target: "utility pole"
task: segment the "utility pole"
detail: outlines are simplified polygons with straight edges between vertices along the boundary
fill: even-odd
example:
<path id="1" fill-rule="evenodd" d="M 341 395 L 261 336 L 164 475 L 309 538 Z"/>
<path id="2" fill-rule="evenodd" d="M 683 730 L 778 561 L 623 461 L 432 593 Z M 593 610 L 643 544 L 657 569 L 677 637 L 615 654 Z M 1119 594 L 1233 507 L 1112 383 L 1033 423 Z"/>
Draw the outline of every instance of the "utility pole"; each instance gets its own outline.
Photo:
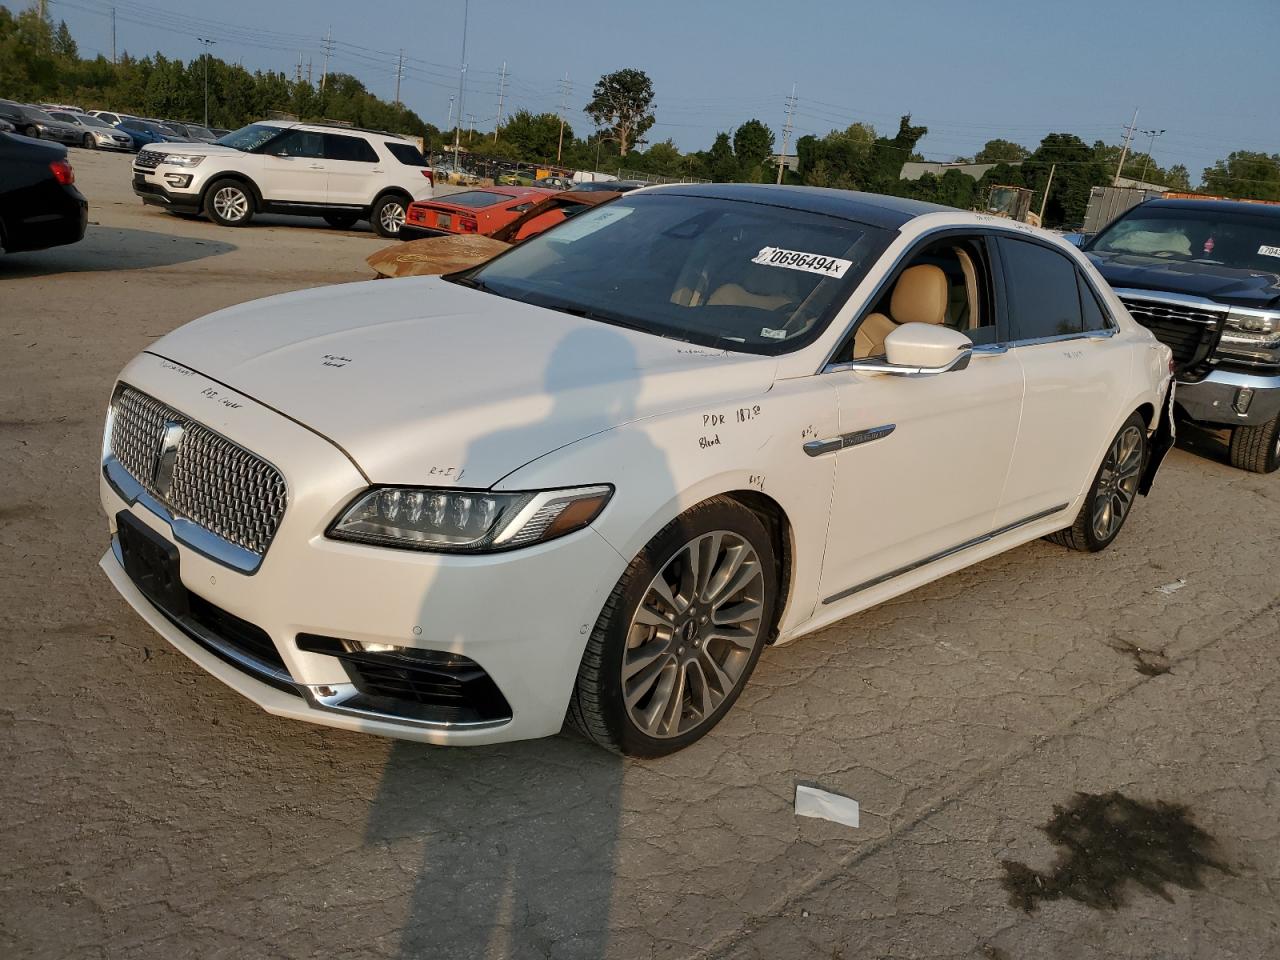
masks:
<path id="1" fill-rule="evenodd" d="M 320 87 L 320 92 L 323 93 L 325 89 L 327 77 L 327 70 L 332 48 L 332 28 L 330 25 L 324 43 L 324 61 L 322 71 L 322 77 Z"/>
<path id="2" fill-rule="evenodd" d="M 298 60 L 295 73 L 295 84 L 300 85 L 302 81 L 303 59 L 303 53 L 300 51 L 298 56 Z"/>
<path id="3" fill-rule="evenodd" d="M 449 111 L 445 129 L 446 131 L 452 126 L 453 120 L 453 108 L 455 100 L 454 96 L 449 97 Z"/>
<path id="4" fill-rule="evenodd" d="M 1040 224 L 1042 227 L 1047 200 L 1056 168 L 1056 163 L 1052 163 L 1050 172 L 1041 203 L 1039 213 Z"/>
<path id="5" fill-rule="evenodd" d="M 776 183 L 780 185 L 783 181 L 785 166 L 785 160 L 789 146 L 790 137 L 793 128 L 792 124 L 796 100 L 796 85 L 794 82 L 792 91 L 786 102 L 786 116 L 783 133 L 784 133 L 782 150 L 778 157 Z"/>
<path id="6" fill-rule="evenodd" d="M 210 52 L 209 48 L 218 41 L 201 38 L 197 38 L 200 43 L 204 45 L 205 49 L 204 58 L 204 126 L 208 128 L 208 69 Z"/>
<path id="7" fill-rule="evenodd" d="M 113 5 L 111 9 L 111 24 L 112 64 L 117 63 L 116 28 L 116 9 Z"/>
<path id="8" fill-rule="evenodd" d="M 559 110 L 560 120 L 560 126 L 556 162 L 558 166 L 561 162 L 562 156 L 563 138 L 565 123 L 564 115 L 567 108 L 567 101 L 571 85 L 568 72 L 566 73 L 561 86 L 561 101 Z"/>
<path id="9" fill-rule="evenodd" d="M 47 20 L 47 0 L 39 0 L 39 17 L 42 22 Z"/>
<path id="10" fill-rule="evenodd" d="M 1118 186 L 1118 183 L 1131 140 L 1136 128 L 1136 122 L 1138 115 L 1138 110 L 1136 107 L 1131 123 L 1125 128 L 1126 134 L 1115 176 L 1114 175 L 1112 187 Z"/>
<path id="11" fill-rule="evenodd" d="M 1150 139 L 1146 160 L 1144 161 L 1143 172 L 1140 180 L 1145 183 L 1148 168 L 1152 158 L 1152 153 L 1154 146 L 1154 140 L 1165 132 L 1164 128 L 1159 130 L 1147 130 L 1141 131 L 1144 135 L 1148 135 Z"/>
<path id="12" fill-rule="evenodd" d="M 507 63 L 503 62 L 498 93 L 498 102 L 497 119 L 494 132 L 494 142 L 497 142 L 502 123 L 504 102 L 505 82 Z"/>
<path id="13" fill-rule="evenodd" d="M 400 91 L 404 57 L 403 52 L 403 48 L 400 49 L 396 78 L 396 85 L 395 104 L 400 107 L 401 104 Z"/>
<path id="14" fill-rule="evenodd" d="M 464 0 L 464 16 L 458 98 L 458 116 L 461 121 L 464 104 L 464 84 L 467 65 L 466 51 L 467 35 L 467 29 L 469 17 L 469 0 Z M 460 123 L 455 128 L 454 174 L 459 171 L 460 133 Z"/>
<path id="15" fill-rule="evenodd" d="M 469 113 L 467 116 L 467 125 L 469 126 L 468 143 L 470 145 L 473 135 L 474 135 L 475 119 L 474 115 Z"/>
<path id="16" fill-rule="evenodd" d="M 311 87 L 313 83 L 312 76 L 312 58 L 308 57 L 306 71 L 306 81 L 308 86 Z"/>

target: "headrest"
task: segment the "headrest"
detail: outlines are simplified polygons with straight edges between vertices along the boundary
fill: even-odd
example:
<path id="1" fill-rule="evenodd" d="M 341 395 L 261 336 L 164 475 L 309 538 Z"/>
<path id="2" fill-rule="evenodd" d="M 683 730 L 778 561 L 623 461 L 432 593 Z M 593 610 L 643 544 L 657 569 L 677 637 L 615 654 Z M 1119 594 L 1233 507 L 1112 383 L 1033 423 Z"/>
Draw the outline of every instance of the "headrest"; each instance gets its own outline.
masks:
<path id="1" fill-rule="evenodd" d="M 940 324 L 945 321 L 948 304 L 948 281 L 942 269 L 932 264 L 922 264 L 906 269 L 897 281 L 890 303 L 890 312 L 894 321 L 899 324 L 914 322 Z"/>

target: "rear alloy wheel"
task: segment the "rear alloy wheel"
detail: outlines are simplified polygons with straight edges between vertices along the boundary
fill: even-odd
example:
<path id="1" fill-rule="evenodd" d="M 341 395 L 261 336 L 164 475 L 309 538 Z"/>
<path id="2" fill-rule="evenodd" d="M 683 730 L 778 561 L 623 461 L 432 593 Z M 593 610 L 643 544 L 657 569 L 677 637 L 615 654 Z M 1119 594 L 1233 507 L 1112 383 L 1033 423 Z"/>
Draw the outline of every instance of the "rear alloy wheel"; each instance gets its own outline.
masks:
<path id="1" fill-rule="evenodd" d="M 83 137 L 82 144 L 83 148 L 88 149 L 96 149 L 96 141 L 92 134 L 87 134 Z"/>
<path id="2" fill-rule="evenodd" d="M 1046 538 L 1067 548 L 1094 553 L 1106 548 L 1118 535 L 1133 506 L 1148 457 L 1148 439 L 1144 421 L 1136 412 L 1127 420 L 1109 446 L 1098 472 L 1073 525 Z"/>
<path id="3" fill-rule="evenodd" d="M 370 217 L 371 223 L 376 233 L 383 238 L 394 239 L 398 237 L 405 220 L 407 204 L 403 198 L 395 195 L 389 195 L 381 198 L 375 203 Z"/>
<path id="4" fill-rule="evenodd" d="M 1271 420 L 1257 425 L 1237 426 L 1232 431 L 1230 442 L 1230 460 L 1234 467 L 1256 473 L 1271 473 L 1280 468 L 1280 414 Z"/>
<path id="5" fill-rule="evenodd" d="M 570 721 L 591 739 L 614 751 L 637 756 L 659 756 L 679 750 L 702 737 L 725 715 L 746 684 L 768 636 L 777 596 L 777 576 L 771 540 L 761 521 L 749 510 L 728 498 L 716 498 L 699 505 L 666 526 L 634 560 L 610 596 L 587 645 L 569 711 Z"/>
<path id="6" fill-rule="evenodd" d="M 322 217 L 328 225 L 336 229 L 351 229 L 360 219 L 358 214 L 338 213 L 326 213 Z"/>
<path id="7" fill-rule="evenodd" d="M 205 212 L 214 222 L 224 226 L 237 227 L 246 225 L 251 221 L 253 214 L 253 200 L 247 187 L 239 181 L 223 179 L 214 183 L 206 196 Z"/>

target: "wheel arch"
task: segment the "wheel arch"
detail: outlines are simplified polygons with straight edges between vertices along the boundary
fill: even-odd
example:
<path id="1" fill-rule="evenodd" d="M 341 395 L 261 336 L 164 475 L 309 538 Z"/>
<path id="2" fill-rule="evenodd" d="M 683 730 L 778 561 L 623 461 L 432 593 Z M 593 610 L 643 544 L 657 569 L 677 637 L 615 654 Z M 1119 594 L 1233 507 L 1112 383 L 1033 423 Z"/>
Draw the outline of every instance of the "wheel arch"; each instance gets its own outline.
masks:
<path id="1" fill-rule="evenodd" d="M 749 509 L 761 520 L 769 534 L 774 548 L 777 579 L 779 591 L 766 643 L 771 644 L 776 642 L 783 616 L 793 592 L 794 559 L 795 555 L 794 533 L 791 522 L 784 507 L 775 499 L 762 491 L 753 489 L 737 489 L 724 492 L 721 496 L 734 501 Z"/>
<path id="2" fill-rule="evenodd" d="M 413 202 L 413 198 L 407 189 L 396 185 L 390 185 L 384 187 L 378 191 L 369 205 L 370 213 L 384 197 L 393 196 L 401 198 L 406 201 L 406 210 L 408 204 Z"/>
<path id="3" fill-rule="evenodd" d="M 255 212 L 263 210 L 264 201 L 259 188 L 252 178 L 245 174 L 237 171 L 229 171 L 214 175 L 206 182 L 200 193 L 200 210 L 204 209 L 209 192 L 214 185 L 223 180 L 232 180 L 243 184 L 248 187 L 254 204 Z"/>

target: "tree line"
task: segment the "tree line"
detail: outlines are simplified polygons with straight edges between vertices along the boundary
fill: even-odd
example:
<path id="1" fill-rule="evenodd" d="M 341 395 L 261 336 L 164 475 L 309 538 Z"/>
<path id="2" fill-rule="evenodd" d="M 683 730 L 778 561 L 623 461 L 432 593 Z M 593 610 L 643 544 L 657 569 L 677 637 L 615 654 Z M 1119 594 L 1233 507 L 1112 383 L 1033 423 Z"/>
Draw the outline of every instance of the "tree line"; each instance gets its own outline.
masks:
<path id="1" fill-rule="evenodd" d="M 461 128 L 440 130 L 403 106 L 380 99 L 349 73 L 329 73 L 322 87 L 281 72 L 250 71 L 212 56 L 185 62 L 158 54 L 139 58 L 124 54 L 116 64 L 101 56 L 83 59 L 65 22 L 55 27 L 32 10 L 15 13 L 0 5 L 0 95 L 19 100 L 72 103 L 176 120 L 203 118 L 205 69 L 208 73 L 210 125 L 234 128 L 277 111 L 308 119 L 334 120 L 421 137 L 429 153 L 451 149 L 455 139 L 470 157 L 616 172 L 621 168 L 647 174 L 718 181 L 773 182 L 776 178 L 776 134 L 756 117 L 716 136 L 706 150 L 681 152 L 670 139 L 649 143 L 648 134 L 656 123 L 653 83 L 644 71 L 630 66 L 601 76 L 584 111 L 592 128 L 580 137 L 569 121 L 554 113 L 518 111 L 490 131 Z M 795 144 L 798 167 L 784 170 L 785 183 L 853 189 L 915 198 L 966 209 L 982 207 L 993 184 L 1023 186 L 1033 190 L 1033 208 L 1038 210 L 1052 170 L 1052 185 L 1045 206 L 1045 226 L 1071 225 L 1082 221 L 1091 186 L 1111 184 L 1122 147 L 1097 141 L 1090 144 L 1070 132 L 1050 133 L 1033 149 L 1007 139 L 991 139 L 974 155 L 957 161 L 996 164 L 978 180 L 954 169 L 909 180 L 900 178 L 904 162 L 923 160 L 916 146 L 929 131 L 907 115 L 892 135 L 879 134 L 871 124 L 857 123 L 822 136 L 804 135 Z M 1226 196 L 1280 201 L 1280 155 L 1236 150 L 1203 171 L 1200 190 Z M 1128 151 L 1120 175 L 1185 191 L 1193 186 L 1186 166 L 1163 167 L 1141 150 Z"/>

